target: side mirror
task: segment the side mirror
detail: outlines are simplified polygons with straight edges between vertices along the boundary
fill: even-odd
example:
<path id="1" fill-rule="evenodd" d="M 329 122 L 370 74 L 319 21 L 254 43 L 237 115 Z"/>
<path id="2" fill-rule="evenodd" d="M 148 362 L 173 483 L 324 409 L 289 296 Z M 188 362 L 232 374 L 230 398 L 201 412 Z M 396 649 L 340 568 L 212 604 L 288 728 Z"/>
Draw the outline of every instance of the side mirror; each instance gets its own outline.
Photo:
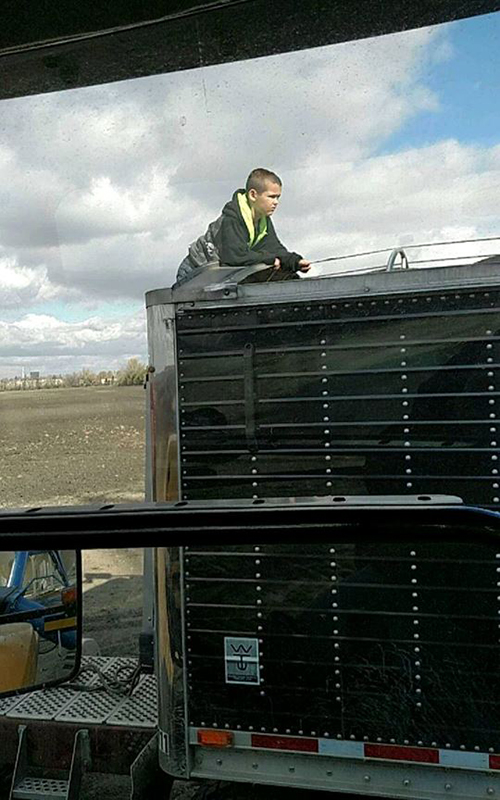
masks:
<path id="1" fill-rule="evenodd" d="M 79 670 L 81 653 L 81 552 L 74 550 L 26 550 L 22 551 L 0 551 L 0 696 L 54 685 L 72 678 Z"/>

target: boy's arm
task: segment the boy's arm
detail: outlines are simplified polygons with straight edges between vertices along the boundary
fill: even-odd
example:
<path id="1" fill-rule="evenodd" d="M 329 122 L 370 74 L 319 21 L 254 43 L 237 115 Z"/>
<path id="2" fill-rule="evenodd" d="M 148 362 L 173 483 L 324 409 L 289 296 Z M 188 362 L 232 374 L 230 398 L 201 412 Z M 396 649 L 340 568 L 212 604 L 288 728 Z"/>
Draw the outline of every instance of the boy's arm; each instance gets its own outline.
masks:
<path id="1" fill-rule="evenodd" d="M 266 249 L 274 253 L 275 257 L 279 258 L 282 266 L 286 269 L 296 271 L 300 269 L 301 267 L 299 262 L 303 261 L 303 257 L 299 254 L 292 251 L 288 251 L 279 239 L 276 233 L 271 219 L 268 219 L 268 233 L 266 239 Z"/>

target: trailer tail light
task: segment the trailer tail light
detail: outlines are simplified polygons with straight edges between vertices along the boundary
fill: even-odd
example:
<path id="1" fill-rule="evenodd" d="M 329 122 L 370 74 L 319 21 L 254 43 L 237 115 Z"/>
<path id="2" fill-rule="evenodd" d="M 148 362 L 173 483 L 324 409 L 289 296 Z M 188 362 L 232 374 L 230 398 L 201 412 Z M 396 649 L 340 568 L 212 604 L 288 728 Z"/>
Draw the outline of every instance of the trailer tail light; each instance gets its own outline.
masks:
<path id="1" fill-rule="evenodd" d="M 500 755 L 490 755 L 489 758 L 489 768 L 493 770 L 500 770 Z"/>
<path id="2" fill-rule="evenodd" d="M 315 753 L 319 753 L 319 740 L 317 739 L 295 737 L 252 734 L 251 739 L 251 747 L 308 752 Z"/>
<path id="3" fill-rule="evenodd" d="M 399 760 L 437 764 L 439 763 L 439 750 L 433 748 L 411 747 L 371 744 L 365 744 L 364 749 L 364 754 L 366 758 L 376 758 L 394 760 Z"/>
<path id="4" fill-rule="evenodd" d="M 233 745 L 234 736 L 231 731 L 225 731 L 209 729 L 202 730 L 198 730 L 197 736 L 198 742 L 201 745 L 221 748 L 230 747 Z"/>
<path id="5" fill-rule="evenodd" d="M 61 592 L 61 598 L 63 605 L 68 606 L 66 607 L 76 604 L 77 600 L 77 589 L 74 585 L 70 587 L 64 588 Z"/>

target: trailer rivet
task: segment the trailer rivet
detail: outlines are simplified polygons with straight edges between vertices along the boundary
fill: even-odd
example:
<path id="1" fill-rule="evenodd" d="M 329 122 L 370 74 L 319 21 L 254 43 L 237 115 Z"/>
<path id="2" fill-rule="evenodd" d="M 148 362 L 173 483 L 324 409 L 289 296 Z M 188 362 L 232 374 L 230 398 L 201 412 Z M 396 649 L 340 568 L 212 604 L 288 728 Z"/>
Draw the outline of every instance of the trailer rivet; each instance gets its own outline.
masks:
<path id="1" fill-rule="evenodd" d="M 408 787 L 411 785 L 411 781 L 408 779 L 404 779 L 403 782 L 403 786 Z"/>
<path id="2" fill-rule="evenodd" d="M 444 785 L 444 787 L 446 791 L 450 791 L 452 789 L 452 785 L 448 783 Z"/>
<path id="3" fill-rule="evenodd" d="M 487 790 L 487 794 L 492 795 L 496 792 L 495 791 L 492 787 L 488 787 Z"/>
<path id="4" fill-rule="evenodd" d="M 369 775 L 365 775 L 364 777 L 364 781 L 366 782 L 370 782 L 371 778 Z"/>
<path id="5" fill-rule="evenodd" d="M 253 769 L 258 769 L 258 765 L 257 763 L 253 763 L 252 766 Z"/>

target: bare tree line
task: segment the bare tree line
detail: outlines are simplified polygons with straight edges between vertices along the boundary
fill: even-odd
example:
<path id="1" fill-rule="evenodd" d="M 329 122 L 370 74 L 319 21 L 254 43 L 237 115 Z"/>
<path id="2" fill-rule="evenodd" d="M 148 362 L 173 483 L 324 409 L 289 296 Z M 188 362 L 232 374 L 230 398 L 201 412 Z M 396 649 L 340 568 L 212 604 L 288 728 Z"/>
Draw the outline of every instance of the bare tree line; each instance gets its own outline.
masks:
<path id="1" fill-rule="evenodd" d="M 114 370 L 103 370 L 96 372 L 86 368 L 76 372 L 60 375 L 37 376 L 9 378 L 0 379 L 0 391 L 9 391 L 53 388 L 53 389 L 95 386 L 124 386 L 144 384 L 147 368 L 138 358 L 130 358 L 122 369 Z"/>

